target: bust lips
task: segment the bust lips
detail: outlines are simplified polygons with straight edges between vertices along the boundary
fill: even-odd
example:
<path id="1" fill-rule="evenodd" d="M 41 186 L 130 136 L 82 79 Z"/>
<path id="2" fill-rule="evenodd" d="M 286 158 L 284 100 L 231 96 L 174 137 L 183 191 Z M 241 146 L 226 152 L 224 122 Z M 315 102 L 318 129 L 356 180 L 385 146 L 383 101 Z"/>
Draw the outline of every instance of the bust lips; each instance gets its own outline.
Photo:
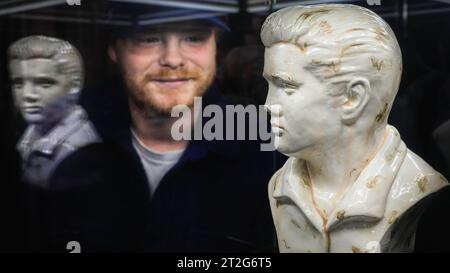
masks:
<path id="1" fill-rule="evenodd" d="M 284 131 L 285 131 L 283 127 L 277 126 L 272 125 L 272 131 L 275 135 L 280 136 L 281 136 Z"/>
<path id="2" fill-rule="evenodd" d="M 25 106 L 24 108 L 24 112 L 25 112 L 29 114 L 34 114 L 38 113 L 42 111 L 42 107 L 40 106 Z"/>

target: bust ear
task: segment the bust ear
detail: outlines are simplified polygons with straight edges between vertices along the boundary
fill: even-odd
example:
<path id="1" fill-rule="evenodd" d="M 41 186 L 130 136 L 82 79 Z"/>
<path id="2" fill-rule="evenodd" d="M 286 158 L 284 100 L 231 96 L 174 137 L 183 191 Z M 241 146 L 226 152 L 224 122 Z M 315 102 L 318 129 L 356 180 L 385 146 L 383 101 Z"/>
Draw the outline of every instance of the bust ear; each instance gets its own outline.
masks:
<path id="1" fill-rule="evenodd" d="M 342 106 L 342 118 L 344 123 L 348 125 L 354 123 L 361 116 L 364 109 L 368 102 L 370 95 L 370 88 L 371 90 L 370 82 L 366 78 L 358 77 L 353 79 L 347 83 L 346 88 L 344 95 L 344 102 Z"/>
<path id="2" fill-rule="evenodd" d="M 69 94 L 73 94 L 77 93 L 81 90 L 82 84 L 82 79 L 79 77 L 73 77 L 72 79 L 71 86 L 71 90 L 70 88 Z"/>
<path id="3" fill-rule="evenodd" d="M 72 87 L 69 92 L 69 94 L 72 94 L 70 95 L 78 93 L 80 90 L 80 88 L 78 87 Z"/>

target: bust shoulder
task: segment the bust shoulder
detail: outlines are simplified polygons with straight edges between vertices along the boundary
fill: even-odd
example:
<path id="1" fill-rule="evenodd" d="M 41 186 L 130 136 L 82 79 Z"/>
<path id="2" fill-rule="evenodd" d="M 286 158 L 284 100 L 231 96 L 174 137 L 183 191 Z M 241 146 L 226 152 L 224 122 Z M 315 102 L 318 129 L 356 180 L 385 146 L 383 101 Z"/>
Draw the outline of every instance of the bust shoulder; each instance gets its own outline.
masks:
<path id="1" fill-rule="evenodd" d="M 77 148 L 85 146 L 91 143 L 100 142 L 101 140 L 97 131 L 93 125 L 88 118 L 86 112 L 80 107 L 76 107 L 74 111 L 70 115 L 69 122 L 63 122 L 61 130 L 65 133 L 61 136 L 66 135 L 67 137 L 64 142 L 67 145 L 71 146 L 76 149 Z"/>
<path id="2" fill-rule="evenodd" d="M 449 185 L 447 179 L 412 151 L 408 149 L 404 160 L 400 167 L 398 173 L 392 186 L 388 197 L 386 210 L 395 211 L 399 216 L 408 209 L 415 205 L 420 201 L 431 194 L 436 192 Z"/>

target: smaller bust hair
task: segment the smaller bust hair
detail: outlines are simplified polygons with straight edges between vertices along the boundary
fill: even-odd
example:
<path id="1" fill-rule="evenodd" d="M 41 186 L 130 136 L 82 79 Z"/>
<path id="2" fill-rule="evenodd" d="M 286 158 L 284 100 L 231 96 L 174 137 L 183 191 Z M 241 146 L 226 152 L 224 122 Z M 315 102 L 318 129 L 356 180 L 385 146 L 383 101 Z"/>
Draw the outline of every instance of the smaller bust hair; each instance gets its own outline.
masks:
<path id="1" fill-rule="evenodd" d="M 54 60 L 59 73 L 68 75 L 72 78 L 73 86 L 79 90 L 83 87 L 84 79 L 83 62 L 81 56 L 77 49 L 68 42 L 57 38 L 35 35 L 37 36 L 29 36 L 21 39 L 11 44 L 8 50 L 8 57 L 10 62 L 13 60 L 27 60 L 41 58 Z"/>
<path id="2" fill-rule="evenodd" d="M 270 15 L 266 20 L 261 31 L 261 39 L 266 48 L 278 43 L 289 43 L 299 47 L 299 53 L 304 53 L 309 59 L 308 69 L 317 77 L 323 81 L 330 83 L 344 83 L 349 79 L 348 75 L 354 75 L 366 77 L 370 82 L 372 89 L 371 96 L 377 100 L 380 108 L 390 108 L 398 90 L 400 82 L 402 67 L 401 51 L 394 33 L 387 23 L 372 11 L 355 5 L 329 4 L 325 5 L 297 6 L 282 9 Z M 329 95 L 340 95 L 344 88 L 333 88 L 334 93 Z"/>

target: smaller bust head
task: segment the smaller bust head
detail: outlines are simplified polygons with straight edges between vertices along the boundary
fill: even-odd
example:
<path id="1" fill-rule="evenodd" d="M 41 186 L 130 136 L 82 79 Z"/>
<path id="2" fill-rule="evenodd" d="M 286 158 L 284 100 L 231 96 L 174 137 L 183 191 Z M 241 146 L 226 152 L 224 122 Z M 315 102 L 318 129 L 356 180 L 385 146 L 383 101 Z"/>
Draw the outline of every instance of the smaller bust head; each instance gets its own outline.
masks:
<path id="1" fill-rule="evenodd" d="M 15 103 L 27 123 L 53 123 L 57 121 L 65 115 L 70 107 L 75 104 L 83 83 L 83 68 L 81 55 L 71 44 L 66 41 L 55 38 L 43 36 L 30 36 L 21 39 L 13 43 L 9 48 L 8 52 L 10 76 Z"/>
<path id="2" fill-rule="evenodd" d="M 299 151 L 314 151 L 318 149 L 326 149 L 327 145 L 340 145 L 339 139 L 345 137 L 345 141 L 351 140 L 353 135 L 373 136 L 383 131 L 386 126 L 387 117 L 399 85 L 402 67 L 401 52 L 395 36 L 388 24 L 370 10 L 354 5 L 345 5 L 332 4 L 328 5 L 299 6 L 286 8 L 269 15 L 262 28 L 261 38 L 265 48 L 264 76 L 270 85 L 266 103 L 271 111 L 273 132 L 280 138 L 278 150 L 291 156 L 298 155 Z"/>

